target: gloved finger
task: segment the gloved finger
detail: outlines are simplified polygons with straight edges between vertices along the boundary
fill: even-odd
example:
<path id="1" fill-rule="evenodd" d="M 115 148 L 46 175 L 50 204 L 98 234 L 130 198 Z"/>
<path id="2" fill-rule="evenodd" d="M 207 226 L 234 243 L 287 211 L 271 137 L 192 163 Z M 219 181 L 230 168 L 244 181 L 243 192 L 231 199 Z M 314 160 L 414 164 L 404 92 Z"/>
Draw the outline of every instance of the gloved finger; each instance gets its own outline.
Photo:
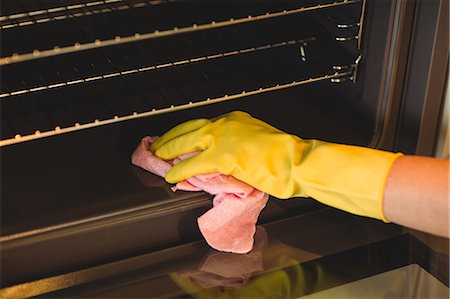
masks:
<path id="1" fill-rule="evenodd" d="M 222 118 L 237 119 L 252 118 L 250 114 L 246 112 L 240 111 L 233 111 L 228 113 L 212 118 L 211 121 L 215 121 Z"/>
<path id="2" fill-rule="evenodd" d="M 200 152 L 200 153 L 192 157 L 182 161 L 174 165 L 165 176 L 166 181 L 170 183 L 176 183 L 182 181 L 200 174 L 216 173 L 221 172 L 219 168 L 213 163 L 211 163 L 211 160 L 208 156 L 208 152 Z"/>
<path id="3" fill-rule="evenodd" d="M 248 126 L 255 127 L 253 126 L 258 126 L 262 128 L 268 129 L 274 132 L 284 132 L 261 120 L 253 117 L 249 113 L 241 111 L 234 111 L 229 113 L 228 113 L 215 118 L 211 119 L 211 121 L 217 121 L 217 120 L 226 118 L 229 121 L 233 120 L 237 121 L 242 124 L 246 124 Z"/>
<path id="4" fill-rule="evenodd" d="M 166 141 L 166 142 L 155 147 L 155 155 L 159 158 L 165 160 L 170 160 L 175 158 L 181 155 L 192 152 L 205 150 L 210 142 L 208 141 L 211 137 L 208 135 L 201 135 L 204 133 L 198 130 L 196 130 L 178 136 Z"/>
<path id="5" fill-rule="evenodd" d="M 166 143 L 171 140 L 176 138 L 187 133 L 195 131 L 204 126 L 210 123 L 210 120 L 206 119 L 193 119 L 195 120 L 190 120 L 180 124 L 174 127 L 161 136 L 157 141 L 152 144 L 151 149 L 153 153 L 162 145 Z"/>

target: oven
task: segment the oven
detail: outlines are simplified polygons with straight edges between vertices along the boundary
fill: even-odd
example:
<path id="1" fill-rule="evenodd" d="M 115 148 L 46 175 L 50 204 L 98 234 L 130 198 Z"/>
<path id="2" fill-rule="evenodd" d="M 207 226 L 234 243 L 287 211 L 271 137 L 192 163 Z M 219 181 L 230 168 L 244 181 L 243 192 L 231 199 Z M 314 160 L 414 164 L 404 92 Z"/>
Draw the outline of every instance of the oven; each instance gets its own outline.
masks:
<path id="1" fill-rule="evenodd" d="M 132 165 L 129 158 L 142 137 L 149 135 L 160 135 L 176 124 L 194 118 L 208 118 L 236 110 L 245 111 L 285 131 L 303 137 L 431 156 L 439 150 L 448 67 L 448 1 L 428 0 L 394 1 L 380 0 L 214 1 L 154 0 L 2 0 L 1 4 L 1 88 L 0 97 L 1 119 L 1 296 L 7 298 L 38 296 L 51 297 L 205 297 L 231 293 L 236 297 L 266 296 L 264 290 L 276 297 L 299 296 L 341 287 L 364 278 L 399 270 L 380 284 L 400 276 L 427 283 L 437 292 L 448 292 L 448 249 L 437 249 L 401 227 L 351 215 L 323 206 L 312 199 L 270 200 L 259 218 L 257 251 L 251 257 L 230 255 L 223 257 L 209 250 L 196 226 L 196 218 L 211 207 L 210 195 L 200 192 L 173 192 L 165 181 Z M 305 281 L 300 291 L 287 294 L 266 286 L 277 269 L 286 273 L 294 272 Z M 208 262 L 210 267 L 223 269 L 232 263 L 252 266 L 237 281 L 216 272 L 205 279 L 198 271 Z M 320 272 L 331 277 L 325 284 L 317 279 Z M 298 285 L 289 274 L 290 284 Z M 388 251 L 393 258 L 384 258 Z"/>

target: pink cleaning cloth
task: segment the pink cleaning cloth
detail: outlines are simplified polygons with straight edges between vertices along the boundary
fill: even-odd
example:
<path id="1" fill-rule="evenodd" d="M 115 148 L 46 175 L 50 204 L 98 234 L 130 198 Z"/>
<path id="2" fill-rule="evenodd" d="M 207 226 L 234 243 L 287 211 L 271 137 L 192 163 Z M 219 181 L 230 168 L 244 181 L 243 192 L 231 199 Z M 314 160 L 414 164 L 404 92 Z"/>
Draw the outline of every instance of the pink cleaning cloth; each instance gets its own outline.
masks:
<path id="1" fill-rule="evenodd" d="M 209 245 L 216 250 L 235 253 L 246 253 L 252 250 L 258 217 L 267 202 L 268 195 L 236 179 L 233 176 L 214 173 L 212 174 L 201 174 L 178 183 L 171 189 L 174 191 L 178 190 L 191 191 L 205 191 L 216 196 L 213 198 L 213 207 L 197 220 L 200 231 Z M 165 161 L 161 160 L 152 154 L 150 150 L 151 144 L 156 141 L 159 137 L 144 137 L 132 155 L 132 163 L 154 174 L 164 177 L 173 165 L 182 160 L 191 157 L 197 153 L 192 153 L 181 156 L 171 161 Z"/>

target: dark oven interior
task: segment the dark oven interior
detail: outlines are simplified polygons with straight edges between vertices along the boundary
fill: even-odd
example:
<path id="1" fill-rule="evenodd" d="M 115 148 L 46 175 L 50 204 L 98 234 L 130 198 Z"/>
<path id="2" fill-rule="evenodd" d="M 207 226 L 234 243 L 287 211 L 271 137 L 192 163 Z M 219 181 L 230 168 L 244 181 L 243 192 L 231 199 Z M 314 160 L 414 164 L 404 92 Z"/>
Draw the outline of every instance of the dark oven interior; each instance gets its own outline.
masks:
<path id="1" fill-rule="evenodd" d="M 368 145 L 373 137 L 378 103 L 362 105 L 361 84 L 351 83 L 363 72 L 354 72 L 361 59 L 363 38 L 362 1 L 244 1 L 219 2 L 201 1 L 104 1 L 67 4 L 62 10 L 51 0 L 34 7 L 29 2 L 5 1 L 3 6 L 2 35 L 2 143 L 6 144 L 79 130 L 169 112 L 164 125 L 158 125 L 151 133 L 160 134 L 171 125 L 187 118 L 208 117 L 236 109 L 245 110 L 278 126 L 306 138 L 311 137 Z M 148 134 L 152 117 L 146 117 L 132 132 L 137 135 Z M 173 111 L 225 101 L 219 105 L 177 113 Z"/>
<path id="2" fill-rule="evenodd" d="M 389 1 L 341 0 L 267 1 L 185 1 L 168 0 L 30 1 L 2 0 L 1 5 L 1 164 L 1 195 L 2 285 L 9 285 L 75 269 L 151 248 L 159 248 L 199 237 L 194 224 L 196 217 L 210 205 L 208 195 L 195 193 L 171 192 L 166 182 L 130 165 L 130 155 L 141 138 L 147 135 L 159 135 L 181 121 L 199 117 L 211 117 L 235 110 L 246 111 L 284 130 L 304 137 L 377 147 L 385 110 L 391 104 L 383 98 L 382 82 L 387 76 L 386 64 L 394 9 Z M 306 200 L 293 202 L 271 201 L 260 221 L 267 222 L 317 208 L 317 204 Z"/>

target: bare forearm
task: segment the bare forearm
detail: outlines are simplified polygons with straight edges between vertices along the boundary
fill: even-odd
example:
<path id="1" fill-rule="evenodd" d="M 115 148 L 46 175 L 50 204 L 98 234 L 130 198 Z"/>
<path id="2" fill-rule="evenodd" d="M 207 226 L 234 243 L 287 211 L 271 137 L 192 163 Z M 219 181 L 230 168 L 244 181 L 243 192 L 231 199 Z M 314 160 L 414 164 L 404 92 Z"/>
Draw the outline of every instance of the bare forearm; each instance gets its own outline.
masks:
<path id="1" fill-rule="evenodd" d="M 398 158 L 393 165 L 388 177 L 385 188 L 383 209 L 386 218 L 393 222 L 407 227 L 445 237 L 449 237 L 449 161 L 425 157 L 407 156 L 403 156 Z"/>

